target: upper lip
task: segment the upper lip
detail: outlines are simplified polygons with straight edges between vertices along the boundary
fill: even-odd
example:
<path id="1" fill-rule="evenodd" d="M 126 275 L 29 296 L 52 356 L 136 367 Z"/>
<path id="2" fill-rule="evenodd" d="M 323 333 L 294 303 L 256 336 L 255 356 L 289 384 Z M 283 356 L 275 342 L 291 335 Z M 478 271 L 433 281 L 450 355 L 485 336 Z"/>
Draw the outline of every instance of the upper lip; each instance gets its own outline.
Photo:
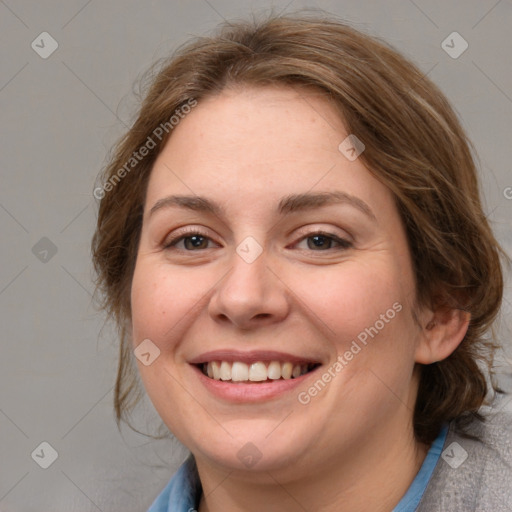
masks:
<path id="1" fill-rule="evenodd" d="M 198 364 L 207 363 L 212 361 L 243 362 L 249 364 L 257 362 L 268 362 L 272 361 L 289 362 L 297 364 L 309 363 L 322 364 L 318 357 L 299 356 L 282 352 L 266 350 L 241 351 L 237 350 L 224 349 L 222 350 L 209 351 L 187 361 L 191 364 Z"/>

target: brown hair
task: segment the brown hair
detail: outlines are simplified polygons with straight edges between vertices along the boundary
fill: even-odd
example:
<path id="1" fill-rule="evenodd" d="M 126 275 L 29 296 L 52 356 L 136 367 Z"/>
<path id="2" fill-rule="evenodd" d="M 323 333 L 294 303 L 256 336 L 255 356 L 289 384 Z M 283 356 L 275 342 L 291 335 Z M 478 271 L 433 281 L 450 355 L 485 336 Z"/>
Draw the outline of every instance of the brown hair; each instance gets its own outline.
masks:
<path id="1" fill-rule="evenodd" d="M 98 290 L 102 292 L 102 306 L 116 321 L 120 331 L 120 356 L 115 392 L 115 408 L 118 424 L 132 410 L 140 395 L 130 339 L 131 319 L 130 291 L 142 223 L 142 214 L 148 180 L 154 161 L 172 132 L 171 127 L 140 162 L 127 170 L 126 164 L 146 142 L 157 126 L 162 126 L 191 99 L 198 101 L 229 86 L 262 86 L 272 84 L 313 87 L 325 92 L 339 111 L 347 130 L 364 142 L 366 148 L 360 157 L 370 171 L 393 192 L 408 236 L 416 280 L 416 304 L 433 307 L 445 304 L 471 312 L 471 321 L 467 333 L 458 348 L 445 360 L 422 367 L 418 395 L 413 418 L 415 434 L 419 441 L 429 443 L 435 438 L 443 422 L 476 414 L 490 390 L 485 374 L 491 376 L 491 386 L 495 391 L 492 368 L 496 343 L 485 335 L 499 311 L 503 290 L 500 254 L 504 255 L 492 233 L 482 210 L 476 169 L 471 153 L 471 146 L 454 112 L 440 90 L 417 68 L 385 43 L 365 35 L 334 18 L 302 16 L 273 16 L 263 21 L 227 23 L 214 36 L 199 38 L 183 47 L 170 59 L 152 70 L 150 86 L 134 124 L 116 146 L 102 177 L 110 186 L 103 191 L 92 247 Z"/>

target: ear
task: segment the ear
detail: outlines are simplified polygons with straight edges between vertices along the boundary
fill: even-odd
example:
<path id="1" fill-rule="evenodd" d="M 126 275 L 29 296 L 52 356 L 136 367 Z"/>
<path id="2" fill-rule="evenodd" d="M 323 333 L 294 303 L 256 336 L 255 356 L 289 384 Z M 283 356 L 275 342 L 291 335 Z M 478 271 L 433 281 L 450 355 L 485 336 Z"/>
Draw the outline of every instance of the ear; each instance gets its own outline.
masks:
<path id="1" fill-rule="evenodd" d="M 466 334 L 471 317 L 470 313 L 460 309 L 442 307 L 428 314 L 422 324 L 423 332 L 416 350 L 415 357 L 416 362 L 422 364 L 429 364 L 446 359 L 459 345 Z"/>

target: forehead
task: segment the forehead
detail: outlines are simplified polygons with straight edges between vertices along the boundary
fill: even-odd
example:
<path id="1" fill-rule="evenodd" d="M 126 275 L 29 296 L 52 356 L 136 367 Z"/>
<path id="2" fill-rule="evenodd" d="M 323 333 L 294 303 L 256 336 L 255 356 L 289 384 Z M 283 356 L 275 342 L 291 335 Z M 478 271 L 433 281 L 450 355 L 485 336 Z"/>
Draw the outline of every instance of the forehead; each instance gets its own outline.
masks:
<path id="1" fill-rule="evenodd" d="M 202 100 L 175 126 L 167 143 L 155 162 L 148 187 L 147 202 L 149 207 L 165 193 L 178 191 L 189 194 L 228 196 L 232 202 L 238 197 L 246 202 L 247 207 L 255 202 L 268 201 L 275 194 L 276 198 L 291 193 L 302 193 L 311 189 L 326 190 L 335 189 L 363 197 L 384 195 L 383 199 L 389 200 L 390 192 L 371 175 L 359 158 L 350 162 L 338 148 L 348 135 L 338 112 L 323 93 L 303 88 L 281 87 L 230 89 Z"/>

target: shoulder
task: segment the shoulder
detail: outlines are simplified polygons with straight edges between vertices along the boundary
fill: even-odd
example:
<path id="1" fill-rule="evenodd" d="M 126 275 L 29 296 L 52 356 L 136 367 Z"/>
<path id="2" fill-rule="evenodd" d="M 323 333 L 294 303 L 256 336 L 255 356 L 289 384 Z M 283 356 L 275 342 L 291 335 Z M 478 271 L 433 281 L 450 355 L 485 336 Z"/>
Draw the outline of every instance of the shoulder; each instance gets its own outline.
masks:
<path id="1" fill-rule="evenodd" d="M 166 486 L 155 500 L 147 512 L 188 512 L 191 510 L 195 510 L 198 505 L 202 490 L 194 457 L 191 454 L 181 466 Z"/>
<path id="2" fill-rule="evenodd" d="M 494 402 L 492 407 L 484 407 L 479 412 L 484 418 L 484 422 L 475 417 L 463 428 L 458 420 L 452 421 L 440 457 L 418 508 L 418 512 L 462 510 L 466 512 L 488 510 L 508 512 L 512 511 L 512 426 L 511 395 Z"/>

